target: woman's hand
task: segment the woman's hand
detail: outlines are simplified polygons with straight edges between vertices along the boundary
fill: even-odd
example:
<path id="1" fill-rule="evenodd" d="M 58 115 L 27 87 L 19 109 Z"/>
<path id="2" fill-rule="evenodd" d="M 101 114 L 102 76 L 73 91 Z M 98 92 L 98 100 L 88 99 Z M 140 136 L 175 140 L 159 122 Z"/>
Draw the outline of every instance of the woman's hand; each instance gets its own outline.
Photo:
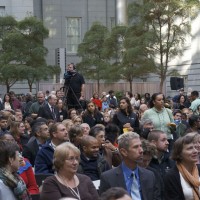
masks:
<path id="1" fill-rule="evenodd" d="M 130 123 L 127 123 L 123 125 L 123 128 L 130 128 L 131 127 Z"/>
<path id="2" fill-rule="evenodd" d="M 116 149 L 116 148 L 110 141 L 106 140 L 104 144 L 104 148 L 110 149 L 111 151 L 115 151 Z"/>

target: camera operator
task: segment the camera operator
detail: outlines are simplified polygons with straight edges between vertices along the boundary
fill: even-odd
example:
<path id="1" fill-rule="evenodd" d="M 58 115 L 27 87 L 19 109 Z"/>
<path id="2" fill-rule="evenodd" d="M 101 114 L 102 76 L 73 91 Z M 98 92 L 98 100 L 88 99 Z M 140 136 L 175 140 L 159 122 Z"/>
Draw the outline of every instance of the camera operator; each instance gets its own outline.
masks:
<path id="1" fill-rule="evenodd" d="M 69 63 L 71 64 L 68 64 L 66 71 L 64 75 L 65 83 L 64 82 L 65 92 L 65 97 L 66 95 L 68 109 L 73 108 L 78 109 L 82 109 L 82 107 L 79 101 L 80 99 L 81 101 L 84 97 L 85 80 L 84 79 L 82 75 L 77 72 L 74 64 L 73 63 Z"/>

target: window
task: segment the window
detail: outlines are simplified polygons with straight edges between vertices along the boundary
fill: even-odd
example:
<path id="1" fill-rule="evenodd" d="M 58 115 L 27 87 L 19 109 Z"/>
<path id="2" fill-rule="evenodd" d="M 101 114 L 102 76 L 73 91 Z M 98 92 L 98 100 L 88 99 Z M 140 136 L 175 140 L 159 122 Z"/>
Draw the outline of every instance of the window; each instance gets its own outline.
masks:
<path id="1" fill-rule="evenodd" d="M 66 24 L 67 31 L 66 29 L 67 38 L 66 45 L 67 53 L 77 53 L 78 45 L 80 44 L 81 40 L 81 18 L 67 18 L 67 26 Z"/>
<path id="2" fill-rule="evenodd" d="M 111 25 L 111 29 L 116 26 L 115 17 L 111 17 L 110 19 Z"/>
<path id="3" fill-rule="evenodd" d="M 0 6 L 0 16 L 5 16 L 5 6 Z"/>

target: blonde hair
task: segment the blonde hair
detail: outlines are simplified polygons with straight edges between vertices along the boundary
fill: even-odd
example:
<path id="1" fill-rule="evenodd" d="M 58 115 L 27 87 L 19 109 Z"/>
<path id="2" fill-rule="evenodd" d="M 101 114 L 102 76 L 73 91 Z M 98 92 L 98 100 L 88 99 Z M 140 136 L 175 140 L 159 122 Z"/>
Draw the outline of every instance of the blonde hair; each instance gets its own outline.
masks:
<path id="1" fill-rule="evenodd" d="M 76 154 L 78 155 L 76 156 L 80 156 L 80 150 L 75 146 L 71 143 L 70 142 L 67 142 L 63 143 L 57 146 L 54 153 L 53 159 L 53 163 L 54 167 L 57 172 L 62 168 L 71 151 Z"/>

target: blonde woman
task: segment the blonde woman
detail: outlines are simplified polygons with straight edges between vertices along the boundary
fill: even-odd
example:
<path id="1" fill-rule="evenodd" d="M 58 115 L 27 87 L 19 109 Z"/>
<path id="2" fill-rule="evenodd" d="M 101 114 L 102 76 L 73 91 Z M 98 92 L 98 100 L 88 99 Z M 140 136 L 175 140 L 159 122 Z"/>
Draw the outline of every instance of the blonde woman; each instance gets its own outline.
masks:
<path id="1" fill-rule="evenodd" d="M 72 144 L 68 142 L 66 142 L 56 147 L 54 154 L 54 157 L 53 161 L 56 173 L 56 175 L 54 176 L 48 177 L 44 182 L 40 198 L 40 200 L 45 200 L 49 199 L 58 200 L 63 197 L 67 197 L 74 198 L 80 200 L 94 200 L 98 199 L 98 194 L 90 178 L 85 175 L 78 174 L 76 173 L 79 165 L 80 156 L 80 152 L 79 149 Z"/>

